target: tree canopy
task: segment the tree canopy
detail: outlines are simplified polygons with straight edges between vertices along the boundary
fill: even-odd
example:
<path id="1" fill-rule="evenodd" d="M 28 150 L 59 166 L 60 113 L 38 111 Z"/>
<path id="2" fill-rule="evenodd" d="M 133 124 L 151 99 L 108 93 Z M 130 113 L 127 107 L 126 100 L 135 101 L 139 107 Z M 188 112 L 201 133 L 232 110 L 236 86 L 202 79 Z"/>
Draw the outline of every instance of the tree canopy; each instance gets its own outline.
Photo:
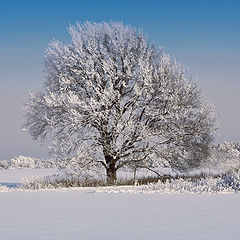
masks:
<path id="1" fill-rule="evenodd" d="M 105 167 L 109 185 L 116 182 L 116 171 L 124 166 L 144 167 L 150 169 L 161 166 L 169 166 L 176 169 L 184 169 L 199 166 L 208 154 L 209 145 L 213 138 L 215 130 L 215 115 L 213 109 L 196 85 L 190 81 L 184 67 L 158 47 L 153 44 L 144 36 L 143 32 L 117 22 L 90 23 L 78 24 L 69 27 L 71 42 L 66 44 L 53 40 L 46 51 L 45 61 L 46 79 L 42 91 L 32 93 L 26 105 L 26 120 L 24 125 L 35 140 L 50 138 L 52 151 L 58 160 L 67 164 L 73 164 L 79 171 L 94 168 Z"/>

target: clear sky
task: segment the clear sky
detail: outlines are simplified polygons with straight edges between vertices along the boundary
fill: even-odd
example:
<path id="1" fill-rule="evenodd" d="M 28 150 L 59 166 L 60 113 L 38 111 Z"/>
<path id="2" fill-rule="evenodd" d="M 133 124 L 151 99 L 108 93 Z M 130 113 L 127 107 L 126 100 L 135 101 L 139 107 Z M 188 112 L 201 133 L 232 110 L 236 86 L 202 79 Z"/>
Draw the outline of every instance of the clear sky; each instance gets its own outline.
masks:
<path id="1" fill-rule="evenodd" d="M 40 146 L 40 142 L 33 142 L 29 136 L 20 129 L 23 121 L 23 103 L 27 100 L 29 90 L 39 90 L 44 79 L 42 63 L 45 49 L 53 38 L 66 42 L 70 40 L 67 31 L 67 27 L 76 22 L 95 21 L 121 21 L 126 24 L 132 25 L 138 28 L 142 28 L 153 42 L 165 48 L 167 52 L 174 56 L 184 65 L 188 67 L 193 79 L 205 92 L 208 99 L 215 104 L 220 119 L 221 127 L 216 138 L 216 142 L 240 140 L 240 55 L 240 1 L 226 0 L 194 0 L 190 1 L 172 0 L 131 0 L 88 0 L 1 0 L 0 5 L 0 159 L 8 159 L 15 156 L 22 155 L 37 157 L 48 157 L 48 150 L 46 146 Z"/>

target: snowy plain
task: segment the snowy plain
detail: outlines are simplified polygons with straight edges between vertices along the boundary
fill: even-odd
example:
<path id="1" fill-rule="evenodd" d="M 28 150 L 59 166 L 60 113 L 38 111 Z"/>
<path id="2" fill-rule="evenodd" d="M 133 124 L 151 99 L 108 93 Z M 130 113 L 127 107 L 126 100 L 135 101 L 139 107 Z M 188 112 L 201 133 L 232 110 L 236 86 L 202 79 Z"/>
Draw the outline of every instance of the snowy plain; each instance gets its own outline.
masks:
<path id="1" fill-rule="evenodd" d="M 1 204 L 0 211 L 0 234 L 2 240 L 14 240 L 18 239 L 31 240 L 41 240 L 46 239 L 50 240 L 81 239 L 138 239 L 136 240 L 178 239 L 191 240 L 195 239 L 214 240 L 212 239 L 236 240 L 240 238 L 240 211 L 239 207 L 240 199 L 240 194 L 164 194 L 158 193 L 144 194 L 138 193 L 134 194 L 130 193 L 106 193 L 100 192 L 95 188 L 71 188 L 73 189 L 26 191 L 22 191 L 0 192 L 0 199 Z"/>
<path id="2" fill-rule="evenodd" d="M 8 189 L 0 188 L 0 240 L 14 240 L 18 239 L 29 240 L 64 240 L 69 239 L 74 240 L 85 239 L 89 240 L 106 239 L 132 239 L 141 240 L 178 239 L 191 240 L 195 239 L 214 240 L 212 239 L 236 240 L 240 239 L 240 196 L 238 193 L 224 194 L 214 194 L 206 193 L 202 194 L 170 193 L 135 191 L 136 186 L 123 186 L 121 187 L 52 189 L 53 190 L 30 190 Z M 4 170 L 0 171 L 0 181 L 18 182 L 21 176 L 40 175 L 52 174 L 52 170 L 48 171 L 41 170 L 19 169 L 17 170 Z"/>
<path id="3" fill-rule="evenodd" d="M 42 177 L 54 174 L 57 171 L 54 169 L 34 169 L 26 168 L 24 169 L 16 169 L 0 170 L 0 185 L 13 186 L 19 184 L 25 180 L 23 179 L 27 179 L 33 177 Z"/>

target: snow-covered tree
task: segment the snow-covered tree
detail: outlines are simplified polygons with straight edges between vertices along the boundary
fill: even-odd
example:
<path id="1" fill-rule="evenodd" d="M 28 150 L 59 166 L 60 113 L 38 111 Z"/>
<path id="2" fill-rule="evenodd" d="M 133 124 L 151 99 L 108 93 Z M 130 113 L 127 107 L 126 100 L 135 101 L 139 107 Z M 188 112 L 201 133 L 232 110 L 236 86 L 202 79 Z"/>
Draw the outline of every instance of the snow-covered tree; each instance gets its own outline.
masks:
<path id="1" fill-rule="evenodd" d="M 45 168 L 55 168 L 57 167 L 51 159 L 40 159 L 18 155 L 20 156 L 7 160 L 0 160 L 0 169 L 2 168 L 7 169 L 26 168 L 30 168 L 35 169 L 40 168 L 44 169 Z"/>
<path id="2" fill-rule="evenodd" d="M 205 99 L 196 85 L 189 81 L 185 70 L 178 62 L 156 46 L 150 43 L 143 33 L 132 27 L 113 22 L 107 23 L 87 23 L 82 25 L 78 23 L 68 29 L 72 39 L 69 44 L 64 44 L 58 41 L 52 41 L 46 52 L 45 64 L 46 72 L 46 79 L 43 90 L 32 94 L 26 105 L 26 121 L 24 125 L 34 139 L 40 139 L 44 140 L 49 136 L 52 140 L 52 151 L 60 162 L 71 164 L 78 170 L 105 168 L 109 185 L 115 182 L 117 170 L 125 166 L 145 167 L 149 169 L 158 166 L 169 166 L 180 169 L 198 166 L 208 154 L 209 144 L 212 140 L 215 129 L 215 120 L 213 108 Z"/>
<path id="3" fill-rule="evenodd" d="M 219 171 L 219 172 L 224 173 L 235 171 L 239 171 L 240 167 L 240 143 L 238 142 L 224 142 L 222 143 L 211 147 L 211 151 L 210 158 L 208 162 L 209 167 L 213 169 L 214 168 Z"/>

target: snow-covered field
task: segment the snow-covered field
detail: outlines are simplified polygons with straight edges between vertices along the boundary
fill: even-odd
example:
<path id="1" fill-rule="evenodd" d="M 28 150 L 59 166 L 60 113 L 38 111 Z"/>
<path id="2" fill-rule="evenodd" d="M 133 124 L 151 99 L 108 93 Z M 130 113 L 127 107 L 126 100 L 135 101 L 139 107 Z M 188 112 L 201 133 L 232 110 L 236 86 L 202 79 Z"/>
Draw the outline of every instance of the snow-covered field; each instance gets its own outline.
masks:
<path id="1" fill-rule="evenodd" d="M 0 239 L 7 240 L 11 240 L 22 239 L 26 240 L 55 239 L 53 240 L 80 239 L 135 239 L 139 240 L 164 239 L 179 239 L 188 240 L 199 239 L 236 240 L 240 239 L 240 194 L 167 194 L 153 193 L 149 194 L 113 193 L 104 193 L 96 192 L 95 189 L 87 188 L 83 189 L 75 188 L 76 189 L 62 190 L 20 191 L 4 192 L 0 193 Z"/>
<path id="2" fill-rule="evenodd" d="M 9 186 L 16 185 L 20 183 L 25 179 L 27 179 L 33 177 L 41 177 L 50 175 L 56 173 L 56 170 L 54 169 L 33 169 L 28 168 L 24 169 L 14 169 L 4 170 L 0 170 L 0 185 L 5 185 Z"/>
<path id="3" fill-rule="evenodd" d="M 240 194 L 181 194 L 179 193 L 169 194 L 157 192 L 141 191 L 133 190 L 138 187 L 131 186 L 126 187 L 84 188 L 77 188 L 53 190 L 40 190 L 32 191 L 12 189 L 0 192 L 0 239 L 3 240 L 64 240 L 69 239 L 73 240 L 88 239 L 94 240 L 99 239 L 125 239 L 131 239 L 141 240 L 176 239 L 191 240 L 195 239 L 208 240 L 220 239 L 227 240 L 236 240 L 240 239 Z M 0 182 L 17 182 L 23 176 L 33 175 L 33 171 L 37 175 L 47 175 L 46 170 L 39 170 L 24 169 L 20 170 L 4 170 L 0 171 Z"/>

